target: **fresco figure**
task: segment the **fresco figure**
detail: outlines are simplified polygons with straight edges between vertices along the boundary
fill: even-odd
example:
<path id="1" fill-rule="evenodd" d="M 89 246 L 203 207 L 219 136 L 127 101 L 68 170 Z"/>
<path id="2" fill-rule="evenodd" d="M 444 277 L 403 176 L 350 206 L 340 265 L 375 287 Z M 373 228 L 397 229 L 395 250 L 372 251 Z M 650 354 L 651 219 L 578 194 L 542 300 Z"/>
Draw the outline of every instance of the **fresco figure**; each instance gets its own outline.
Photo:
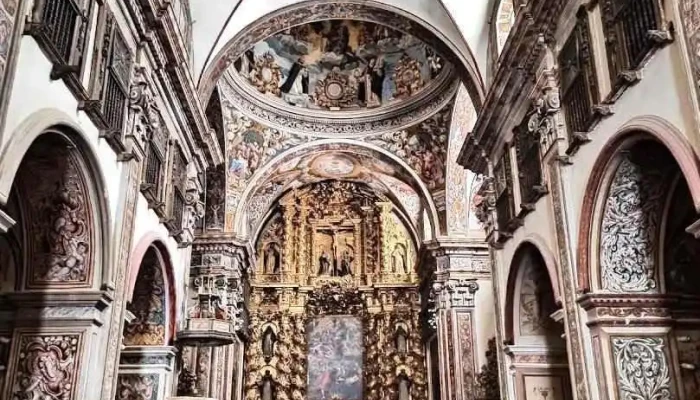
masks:
<path id="1" fill-rule="evenodd" d="M 308 95 L 309 91 L 309 72 L 305 65 L 304 57 L 299 57 L 297 61 L 291 67 L 288 77 L 280 88 L 283 93 L 294 95 Z"/>

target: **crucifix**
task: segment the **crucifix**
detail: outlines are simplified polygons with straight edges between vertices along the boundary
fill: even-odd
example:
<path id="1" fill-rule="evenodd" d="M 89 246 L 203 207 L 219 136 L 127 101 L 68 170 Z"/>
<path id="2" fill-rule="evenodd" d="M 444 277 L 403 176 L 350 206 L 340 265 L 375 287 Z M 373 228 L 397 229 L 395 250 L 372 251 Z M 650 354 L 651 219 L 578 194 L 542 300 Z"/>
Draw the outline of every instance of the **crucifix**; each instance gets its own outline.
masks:
<path id="1" fill-rule="evenodd" d="M 351 274 L 351 265 L 355 254 L 351 254 L 347 246 L 342 246 L 344 237 L 347 245 L 347 233 L 352 234 L 353 229 L 350 227 L 344 227 L 331 226 L 331 227 L 318 229 L 318 232 L 331 237 L 331 249 L 332 255 L 328 255 L 325 248 L 319 256 L 319 275 L 344 276 Z"/>

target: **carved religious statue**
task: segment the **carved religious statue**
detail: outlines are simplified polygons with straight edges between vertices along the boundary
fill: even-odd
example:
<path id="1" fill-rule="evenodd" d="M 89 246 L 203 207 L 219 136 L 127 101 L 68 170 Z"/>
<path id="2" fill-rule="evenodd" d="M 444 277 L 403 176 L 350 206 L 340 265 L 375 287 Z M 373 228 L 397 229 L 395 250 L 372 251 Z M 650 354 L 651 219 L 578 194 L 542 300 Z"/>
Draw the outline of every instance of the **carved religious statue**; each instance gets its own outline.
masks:
<path id="1" fill-rule="evenodd" d="M 265 259 L 264 262 L 264 267 L 263 274 L 276 274 L 280 272 L 280 256 L 279 252 L 276 247 L 276 245 L 271 243 L 267 247 L 264 254 Z"/>
<path id="2" fill-rule="evenodd" d="M 272 377 L 269 370 L 265 372 L 265 374 L 260 385 L 261 395 L 262 400 L 273 400 L 274 396 L 274 389 L 273 384 Z"/>
<path id="3" fill-rule="evenodd" d="M 326 251 L 324 250 L 320 257 L 319 258 L 319 275 L 331 275 L 332 271 L 331 268 L 331 264 L 330 257 Z"/>

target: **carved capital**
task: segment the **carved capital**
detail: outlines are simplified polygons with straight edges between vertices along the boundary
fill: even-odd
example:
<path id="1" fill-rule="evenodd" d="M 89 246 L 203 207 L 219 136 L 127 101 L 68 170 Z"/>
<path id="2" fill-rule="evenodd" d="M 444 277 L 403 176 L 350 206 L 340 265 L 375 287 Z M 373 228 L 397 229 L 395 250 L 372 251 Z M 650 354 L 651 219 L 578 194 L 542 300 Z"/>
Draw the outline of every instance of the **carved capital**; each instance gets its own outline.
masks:
<path id="1" fill-rule="evenodd" d="M 475 279 L 450 279 L 444 282 L 435 282 L 432 287 L 431 295 L 436 299 L 435 304 L 438 309 L 445 309 L 461 307 L 474 307 L 474 298 L 479 286 Z"/>

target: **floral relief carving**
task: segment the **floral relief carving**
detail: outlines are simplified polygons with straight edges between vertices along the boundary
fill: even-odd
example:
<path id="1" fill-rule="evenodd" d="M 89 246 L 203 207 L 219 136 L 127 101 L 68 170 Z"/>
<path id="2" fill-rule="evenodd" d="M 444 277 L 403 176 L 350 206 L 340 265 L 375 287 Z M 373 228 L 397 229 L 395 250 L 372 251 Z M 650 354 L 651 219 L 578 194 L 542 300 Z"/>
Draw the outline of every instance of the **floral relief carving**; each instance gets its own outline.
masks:
<path id="1" fill-rule="evenodd" d="M 78 355 L 80 347 L 80 335 L 60 335 L 54 336 L 22 335 L 19 340 L 19 350 L 15 376 L 12 385 L 12 400 L 36 400 L 40 399 L 61 400 L 71 400 L 75 398 L 77 376 L 76 372 L 79 366 Z"/>
<path id="2" fill-rule="evenodd" d="M 621 400 L 669 400 L 674 398 L 671 389 L 671 381 L 667 357 L 664 351 L 665 346 L 664 339 L 659 337 L 647 338 L 639 338 L 620 337 L 612 339 L 612 343 L 618 382 L 619 395 Z"/>
<path id="3" fill-rule="evenodd" d="M 85 170 L 77 155 L 66 147 L 67 143 L 59 139 L 48 138 L 30 149 L 20 169 L 21 197 L 26 199 L 26 209 L 28 233 L 29 272 L 27 278 L 27 287 L 64 286 L 90 286 L 94 258 L 92 216 L 89 191 L 84 174 Z M 40 181 L 34 178 L 41 175 Z"/>
<path id="4" fill-rule="evenodd" d="M 154 400 L 158 398 L 158 390 L 159 376 L 154 374 L 150 375 L 125 374 L 118 377 L 117 390 L 115 400 Z"/>
<path id="5" fill-rule="evenodd" d="M 657 169 L 644 168 L 627 157 L 624 157 L 621 162 L 613 178 L 603 212 L 601 243 L 601 279 L 603 289 L 612 292 L 656 292 L 658 289 L 655 257 L 657 245 L 660 213 L 664 197 L 665 184 Z"/>
<path id="6" fill-rule="evenodd" d="M 124 328 L 124 344 L 138 346 L 165 345 L 165 293 L 163 273 L 155 250 L 149 249 L 144 257 L 137 279 L 132 300 L 126 308 L 134 314 L 135 319 Z"/>

